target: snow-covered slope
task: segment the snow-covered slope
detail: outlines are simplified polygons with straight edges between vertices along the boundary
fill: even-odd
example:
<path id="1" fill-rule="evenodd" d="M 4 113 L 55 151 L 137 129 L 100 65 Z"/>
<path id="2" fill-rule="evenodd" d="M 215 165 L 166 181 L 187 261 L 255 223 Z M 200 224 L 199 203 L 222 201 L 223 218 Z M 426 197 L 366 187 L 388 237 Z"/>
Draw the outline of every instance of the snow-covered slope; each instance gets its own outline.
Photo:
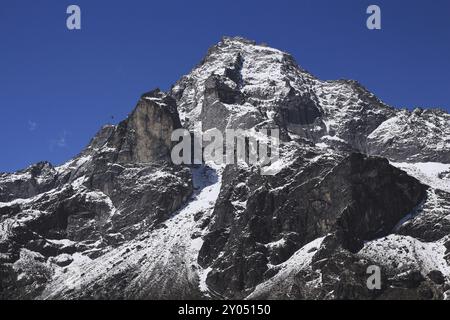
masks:
<path id="1" fill-rule="evenodd" d="M 398 163 L 392 162 L 392 166 L 393 165 L 405 171 L 410 175 L 418 179 L 423 183 L 432 187 L 436 189 L 439 189 L 450 193 L 450 164 L 430 162 L 424 163 L 412 163 L 408 162 Z"/>
<path id="2" fill-rule="evenodd" d="M 210 217 L 216 199 L 219 193 L 221 184 L 220 167 L 217 171 L 208 167 L 200 167 L 193 170 L 195 192 L 187 204 L 156 229 L 145 233 L 137 239 L 113 249 L 98 259 L 93 260 L 76 252 L 72 257 L 73 262 L 67 266 L 61 267 L 55 267 L 53 279 L 46 287 L 40 298 L 44 299 L 59 298 L 101 297 L 99 293 L 95 293 L 95 285 L 99 283 L 107 283 L 111 286 L 108 293 L 101 292 L 109 298 L 163 298 L 179 296 L 179 298 L 192 296 L 192 287 L 197 287 L 199 297 L 201 292 L 200 281 L 203 270 L 197 263 L 197 256 L 202 244 L 203 222 Z"/>
<path id="3" fill-rule="evenodd" d="M 322 237 L 307 244 L 295 253 L 285 262 L 277 266 L 276 265 L 277 273 L 275 276 L 259 285 L 255 288 L 254 292 L 247 297 L 247 299 L 252 299 L 255 297 L 261 298 L 259 297 L 269 296 L 271 292 L 289 292 L 288 287 L 295 283 L 294 279 L 297 274 L 305 269 L 309 268 L 308 272 L 311 272 L 311 262 L 313 257 L 321 245 L 324 238 Z M 314 287 L 318 286 L 321 280 L 320 275 L 306 284 L 309 286 Z"/>
<path id="4" fill-rule="evenodd" d="M 413 270 L 419 270 L 426 277 L 431 271 L 438 270 L 446 277 L 450 277 L 450 267 L 444 258 L 446 250 L 444 244 L 445 240 L 429 243 L 425 243 L 411 237 L 395 235 L 390 236 L 372 241 L 366 244 L 359 254 L 370 259 L 379 265 L 391 268 L 396 269 L 399 274 Z"/>

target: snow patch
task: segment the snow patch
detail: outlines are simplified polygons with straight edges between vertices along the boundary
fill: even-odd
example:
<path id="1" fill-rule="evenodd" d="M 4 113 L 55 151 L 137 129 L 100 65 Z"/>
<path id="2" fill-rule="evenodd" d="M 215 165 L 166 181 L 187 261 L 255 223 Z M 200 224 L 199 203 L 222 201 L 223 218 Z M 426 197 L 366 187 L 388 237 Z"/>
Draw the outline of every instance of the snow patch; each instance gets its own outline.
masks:
<path id="1" fill-rule="evenodd" d="M 438 189 L 445 191 L 450 192 L 450 179 L 446 178 L 441 178 L 444 176 L 440 175 L 445 172 L 450 172 L 450 164 L 446 164 L 433 162 L 421 163 L 399 163 L 391 162 L 391 166 L 392 165 L 406 172 L 423 183 L 432 187 Z"/>
<path id="2" fill-rule="evenodd" d="M 430 271 L 437 270 L 441 271 L 447 278 L 450 274 L 450 267 L 444 258 L 446 249 L 442 241 L 427 243 L 422 242 L 414 238 L 408 236 L 390 235 L 389 236 L 366 243 L 364 247 L 359 253 L 362 256 L 372 260 L 376 263 L 399 270 L 399 272 L 408 271 L 415 269 L 420 270 L 423 275 L 427 276 Z"/>
<path id="3" fill-rule="evenodd" d="M 294 276 L 299 272 L 310 265 L 313 257 L 317 251 L 320 247 L 325 237 L 321 237 L 307 244 L 295 253 L 285 262 L 276 267 L 281 269 L 275 276 L 268 280 L 258 285 L 255 289 L 253 293 L 249 295 L 246 299 L 252 299 L 252 297 L 257 297 L 270 292 L 274 288 L 279 287 L 284 285 L 289 286 L 290 278 Z"/>

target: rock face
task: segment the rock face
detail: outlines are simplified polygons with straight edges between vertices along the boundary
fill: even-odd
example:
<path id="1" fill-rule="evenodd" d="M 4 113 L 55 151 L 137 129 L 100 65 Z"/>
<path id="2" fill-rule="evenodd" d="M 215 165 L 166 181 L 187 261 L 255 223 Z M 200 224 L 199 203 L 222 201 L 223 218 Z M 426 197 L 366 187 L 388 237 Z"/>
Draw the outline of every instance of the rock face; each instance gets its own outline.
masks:
<path id="1" fill-rule="evenodd" d="M 367 144 L 368 152 L 386 157 L 394 161 L 429 162 L 435 162 L 450 163 L 450 115 L 440 110 L 429 110 L 415 109 L 412 113 L 404 110 L 397 113 L 397 115 L 389 119 L 381 125 L 369 135 Z"/>
<path id="2" fill-rule="evenodd" d="M 117 125 L 104 126 L 81 154 L 58 168 L 44 162 L 19 172 L 0 174 L 0 299 L 369 299 L 441 299 L 449 296 L 450 274 L 450 219 L 450 116 L 441 110 L 399 110 L 386 105 L 356 81 L 322 81 L 302 69 L 289 54 L 240 38 L 225 38 L 210 49 L 201 63 L 166 92 L 155 90 L 143 95 L 128 118 Z M 277 168 L 275 175 L 262 175 L 259 166 L 249 164 L 177 166 L 170 159 L 172 131 L 182 127 L 198 133 L 213 129 L 244 129 L 251 136 L 261 129 L 281 129 L 280 159 L 269 166 Z M 369 266 L 380 267 L 382 287 L 372 291 L 367 285 Z"/>
<path id="3" fill-rule="evenodd" d="M 337 163 L 323 160 L 301 165 L 296 163 L 288 169 L 300 172 L 291 181 L 277 176 L 265 179 L 243 171 L 238 172 L 225 170 L 224 181 L 229 181 L 229 185 L 224 185 L 213 213 L 216 219 L 209 229 L 213 232 L 207 235 L 199 256 L 200 265 L 205 268 L 212 267 L 206 282 L 213 291 L 232 298 L 243 298 L 268 276 L 276 273 L 278 266 L 289 258 L 297 250 L 313 240 L 334 232 L 338 238 L 341 247 L 355 253 L 362 249 L 365 242 L 388 235 L 402 218 L 414 209 L 424 199 L 426 188 L 416 180 L 388 164 L 387 160 L 365 157 L 360 154 L 353 154 L 343 159 L 334 159 Z M 309 181 L 306 177 L 316 177 Z"/>
<path id="4" fill-rule="evenodd" d="M 41 162 L 30 167 L 25 170 L 12 174 L 0 174 L 0 202 L 8 202 L 14 199 L 23 197 L 27 198 L 51 190 L 56 183 L 57 173 L 51 164 L 47 162 Z"/>
<path id="5" fill-rule="evenodd" d="M 107 126 L 101 129 L 88 146 L 79 156 L 56 169 L 47 163 L 38 164 L 16 174 L 3 174 L 1 182 L 2 200 L 0 204 L 1 224 L 0 248 L 1 252 L 1 295 L 5 298 L 25 298 L 36 297 L 55 273 L 54 266 L 70 268 L 79 253 L 87 259 L 98 259 L 114 248 L 134 239 L 145 231 L 156 228 L 187 201 L 193 192 L 192 177 L 189 168 L 175 166 L 170 162 L 171 134 L 180 124 L 174 100 L 158 90 L 142 96 L 137 106 L 127 119 L 116 126 Z M 32 265 L 27 259 L 37 260 L 38 268 L 44 270 L 45 277 L 35 277 Z"/>

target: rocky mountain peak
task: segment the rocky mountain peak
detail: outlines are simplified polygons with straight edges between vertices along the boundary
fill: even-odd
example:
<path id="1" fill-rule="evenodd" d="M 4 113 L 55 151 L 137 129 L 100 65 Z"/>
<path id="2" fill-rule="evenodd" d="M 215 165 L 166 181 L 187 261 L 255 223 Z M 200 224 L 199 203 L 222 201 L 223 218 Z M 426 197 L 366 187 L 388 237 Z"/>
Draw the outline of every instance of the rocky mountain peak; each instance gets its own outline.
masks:
<path id="1" fill-rule="evenodd" d="M 450 283 L 450 179 L 450 116 L 446 112 L 435 110 L 398 110 L 387 105 L 355 80 L 322 81 L 300 68 L 290 54 L 238 37 L 226 37 L 209 50 L 202 62 L 166 92 L 156 89 L 142 95 L 128 117 L 117 125 L 104 126 L 80 155 L 57 168 L 45 161 L 13 174 L 0 174 L 0 299 L 70 299 L 74 298 L 121 299 L 230 299 L 295 298 L 299 299 L 442 298 Z M 280 159 L 271 165 L 278 169 L 274 175 L 263 175 L 252 165 L 174 165 L 170 158 L 172 131 L 183 126 L 192 131 L 237 128 L 253 134 L 261 128 L 279 128 L 282 132 Z M 366 268 L 371 265 L 383 267 L 384 287 L 374 293 L 366 287 Z"/>
<path id="2" fill-rule="evenodd" d="M 278 127 L 283 131 L 282 137 L 287 140 L 304 138 L 322 148 L 334 148 L 352 150 L 373 155 L 381 155 L 393 160 L 405 159 L 429 161 L 430 160 L 448 162 L 449 113 L 435 111 L 427 111 L 401 112 L 383 102 L 356 80 L 346 80 L 324 81 L 316 78 L 298 66 L 292 56 L 282 51 L 239 37 L 226 37 L 210 49 L 202 62 L 187 75 L 183 77 L 177 82 L 169 93 L 176 101 L 183 126 L 190 129 L 204 131 L 214 127 L 223 131 L 227 128 L 256 129 L 263 127 Z M 412 140 L 423 149 L 430 149 L 426 152 L 421 152 L 403 141 Z M 408 123 L 417 123 L 418 130 L 407 130 Z M 387 147 L 394 144 L 393 152 L 387 151 Z M 400 134 L 400 144 L 394 142 Z M 402 154 L 397 158 L 394 154 Z"/>
<path id="3" fill-rule="evenodd" d="M 203 120 L 203 130 L 214 127 L 221 129 L 228 127 L 251 128 L 263 122 L 274 123 L 274 116 L 277 111 L 277 106 L 291 90 L 294 82 L 299 86 L 311 80 L 311 76 L 300 69 L 290 55 L 279 50 L 264 46 L 242 38 L 231 38 L 227 37 L 210 49 L 202 62 L 187 75 L 181 78 L 171 90 L 171 94 L 177 101 L 182 122 L 186 128 L 195 128 Z M 215 116 L 216 111 L 221 117 Z"/>

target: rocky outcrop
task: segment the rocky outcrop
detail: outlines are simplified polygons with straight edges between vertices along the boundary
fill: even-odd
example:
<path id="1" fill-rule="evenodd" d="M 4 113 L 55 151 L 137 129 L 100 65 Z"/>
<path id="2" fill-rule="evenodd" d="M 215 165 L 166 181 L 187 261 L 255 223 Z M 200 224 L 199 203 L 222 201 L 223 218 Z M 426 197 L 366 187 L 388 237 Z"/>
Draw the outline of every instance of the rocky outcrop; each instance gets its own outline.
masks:
<path id="1" fill-rule="evenodd" d="M 134 163 L 149 163 L 162 160 L 170 161 L 170 153 L 172 145 L 171 139 L 171 135 L 174 130 L 181 127 L 176 105 L 175 100 L 163 93 L 159 89 L 143 94 L 135 108 L 128 118 L 120 123 L 116 126 L 109 126 L 102 128 L 87 148 L 81 155 L 91 155 L 101 153 L 110 161 L 121 164 Z"/>
<path id="2" fill-rule="evenodd" d="M 97 259 L 113 248 L 133 239 L 144 232 L 157 226 L 183 205 L 193 192 L 190 169 L 170 164 L 171 132 L 181 126 L 174 100 L 157 90 L 142 96 L 137 106 L 127 119 L 116 126 L 107 126 L 101 129 L 88 146 L 78 157 L 62 166 L 55 168 L 47 163 L 38 164 L 16 174 L 4 174 L 0 183 L 1 189 L 6 191 L 2 196 L 0 224 L 1 236 L 0 240 L 2 281 L 1 285 L 1 298 L 26 298 L 38 295 L 49 278 L 53 276 L 55 267 L 66 267 L 71 265 L 74 255 L 81 253 L 90 259 Z M 34 274 L 26 274 L 31 285 L 25 289 L 17 282 L 24 270 L 17 265 L 27 264 L 30 256 L 37 255 L 41 258 L 33 263 L 46 270 L 46 278 L 35 279 Z"/>
<path id="3" fill-rule="evenodd" d="M 31 166 L 25 170 L 12 174 L 0 174 L 0 202 L 8 202 L 12 200 L 20 198 L 22 199 L 26 199 L 47 191 L 53 188 L 57 182 L 57 172 L 49 162 L 42 162 Z"/>
<path id="4" fill-rule="evenodd" d="M 433 162 L 450 163 L 450 115 L 442 110 L 425 110 L 417 108 L 412 112 L 404 110 L 400 111 L 393 117 L 388 119 L 369 135 L 367 148 L 369 153 L 381 155 L 394 161 L 429 162 Z"/>
<path id="5" fill-rule="evenodd" d="M 207 282 L 211 289 L 229 298 L 243 298 L 268 276 L 276 272 L 269 265 L 277 266 L 284 262 L 303 246 L 313 240 L 335 232 L 342 248 L 354 253 L 358 252 L 366 242 L 390 234 L 399 221 L 421 203 L 426 194 L 426 187 L 416 180 L 388 164 L 387 160 L 375 158 L 367 158 L 360 154 L 354 154 L 342 159 L 337 158 L 333 161 L 321 156 L 313 162 L 304 157 L 276 176 L 264 178 L 253 172 L 231 168 L 226 169 L 223 176 L 223 187 L 214 210 L 214 220 L 210 227 L 211 232 L 204 238 L 205 242 L 200 252 L 199 259 L 200 265 L 205 268 L 212 267 L 208 275 Z"/>

